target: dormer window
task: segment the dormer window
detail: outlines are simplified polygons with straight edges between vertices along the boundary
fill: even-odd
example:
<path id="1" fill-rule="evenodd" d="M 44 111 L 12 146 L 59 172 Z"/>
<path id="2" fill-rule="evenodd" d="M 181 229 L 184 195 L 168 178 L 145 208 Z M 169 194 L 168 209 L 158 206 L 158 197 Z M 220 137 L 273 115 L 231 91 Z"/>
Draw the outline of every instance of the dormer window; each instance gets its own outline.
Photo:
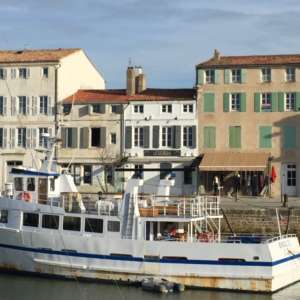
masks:
<path id="1" fill-rule="evenodd" d="M 296 79 L 295 68 L 291 67 L 287 68 L 286 69 L 286 81 L 289 82 L 294 82 Z"/>

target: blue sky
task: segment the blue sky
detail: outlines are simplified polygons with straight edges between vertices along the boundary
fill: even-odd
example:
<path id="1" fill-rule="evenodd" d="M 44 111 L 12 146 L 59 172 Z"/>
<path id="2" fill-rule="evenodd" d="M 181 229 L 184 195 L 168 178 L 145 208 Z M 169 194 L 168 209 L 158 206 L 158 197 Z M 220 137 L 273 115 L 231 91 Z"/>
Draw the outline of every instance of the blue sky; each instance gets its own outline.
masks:
<path id="1" fill-rule="evenodd" d="M 148 82 L 148 87 L 177 88 L 194 86 L 194 65 L 211 57 L 214 49 L 218 48 L 223 55 L 290 53 L 300 53 L 300 0 L 294 0 L 181 0 L 60 0 L 10 0 L 1 2 L 0 7 L 1 20 L 0 41 L 2 49 L 39 48 L 82 47 L 104 75 L 108 88 L 123 88 L 125 84 L 125 72 L 130 57 L 133 64 L 143 66 Z"/>

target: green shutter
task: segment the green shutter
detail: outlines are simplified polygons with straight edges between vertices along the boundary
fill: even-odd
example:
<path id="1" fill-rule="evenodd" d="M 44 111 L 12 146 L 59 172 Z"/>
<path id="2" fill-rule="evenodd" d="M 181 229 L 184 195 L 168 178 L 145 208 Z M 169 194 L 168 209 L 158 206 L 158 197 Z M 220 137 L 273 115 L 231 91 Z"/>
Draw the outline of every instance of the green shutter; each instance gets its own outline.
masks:
<path id="1" fill-rule="evenodd" d="M 241 83 L 246 83 L 247 77 L 246 78 L 247 74 L 247 70 L 246 69 L 242 69 L 241 72 Z"/>
<path id="2" fill-rule="evenodd" d="M 230 127 L 229 128 L 229 147 L 232 148 L 241 148 L 241 127 L 239 126 L 232 126 Z"/>
<path id="3" fill-rule="evenodd" d="M 272 127 L 270 126 L 260 126 L 259 129 L 259 147 L 262 148 L 271 148 L 272 146 Z"/>
<path id="4" fill-rule="evenodd" d="M 296 148 L 296 127 L 292 126 L 284 126 L 283 129 L 283 145 L 284 149 L 289 149 Z"/>
<path id="5" fill-rule="evenodd" d="M 279 92 L 278 95 L 278 111 L 280 112 L 284 112 L 285 108 L 284 110 L 284 94 L 283 92 Z"/>
<path id="6" fill-rule="evenodd" d="M 200 69 L 197 69 L 197 84 L 202 85 L 204 84 L 204 70 Z"/>
<path id="7" fill-rule="evenodd" d="M 206 127 L 202 128 L 204 129 L 203 135 L 204 137 L 203 144 L 204 148 L 215 148 L 216 146 L 216 128 L 214 127 Z"/>
<path id="8" fill-rule="evenodd" d="M 246 112 L 246 93 L 242 93 L 240 94 L 241 100 L 241 104 L 240 111 L 242 112 Z"/>
<path id="9" fill-rule="evenodd" d="M 261 110 L 261 94 L 259 93 L 255 93 L 254 96 L 254 112 L 260 112 Z"/>
<path id="10" fill-rule="evenodd" d="M 214 93 L 204 93 L 204 97 L 203 110 L 205 112 L 214 112 L 215 110 L 215 97 Z"/>
<path id="11" fill-rule="evenodd" d="M 278 94 L 275 92 L 273 92 L 271 96 L 271 104 L 272 112 L 277 112 L 278 110 Z"/>
<path id="12" fill-rule="evenodd" d="M 296 111 L 300 111 L 300 92 L 296 92 Z"/>
<path id="13" fill-rule="evenodd" d="M 229 93 L 224 93 L 223 96 L 223 111 L 225 112 L 229 112 Z"/>
<path id="14" fill-rule="evenodd" d="M 220 70 L 214 70 L 214 75 L 215 79 L 214 77 L 214 82 L 215 84 L 219 84 L 220 82 Z"/>
<path id="15" fill-rule="evenodd" d="M 229 84 L 230 82 L 230 71 L 232 70 L 226 69 L 224 71 L 224 82 L 225 84 Z"/>

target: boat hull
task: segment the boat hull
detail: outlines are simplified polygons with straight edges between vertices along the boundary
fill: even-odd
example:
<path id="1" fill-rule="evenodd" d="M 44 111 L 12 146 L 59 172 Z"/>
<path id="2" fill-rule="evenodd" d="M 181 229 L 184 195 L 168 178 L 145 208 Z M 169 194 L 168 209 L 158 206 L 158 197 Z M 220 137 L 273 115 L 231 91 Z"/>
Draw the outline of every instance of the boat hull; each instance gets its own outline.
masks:
<path id="1" fill-rule="evenodd" d="M 219 247 L 219 251 L 241 251 L 245 245 L 233 244 L 226 245 L 209 243 L 204 244 L 168 242 L 156 242 L 140 243 L 136 241 L 120 240 L 115 244 L 120 252 L 131 252 L 137 255 L 129 257 L 118 255 L 101 255 L 104 251 L 104 245 L 111 248 L 110 252 L 116 250 L 108 243 L 110 241 L 101 239 L 97 242 L 89 243 L 89 239 L 78 241 L 74 245 L 74 236 L 63 237 L 63 245 L 76 251 L 51 250 L 58 244 L 59 236 L 54 236 L 43 241 L 39 233 L 17 232 L 9 232 L 5 230 L 0 230 L 0 267 L 1 271 L 25 272 L 45 276 L 56 276 L 74 279 L 79 279 L 123 282 L 131 284 L 140 283 L 143 279 L 151 277 L 159 279 L 163 278 L 173 282 L 180 283 L 190 287 L 271 293 L 299 280 L 300 276 L 300 263 L 298 254 L 291 255 L 269 262 L 264 261 L 255 263 L 210 260 L 207 253 L 216 252 L 215 248 Z M 161 253 L 186 253 L 187 256 L 198 249 L 199 254 L 197 259 L 170 261 L 166 259 L 158 261 L 146 261 L 137 254 L 141 252 L 145 253 L 158 248 Z M 262 253 L 268 249 L 277 247 L 276 242 L 270 245 L 246 245 L 249 252 Z M 295 238 L 290 238 L 290 248 L 295 242 Z M 9 242 L 4 244 L 3 241 Z"/>

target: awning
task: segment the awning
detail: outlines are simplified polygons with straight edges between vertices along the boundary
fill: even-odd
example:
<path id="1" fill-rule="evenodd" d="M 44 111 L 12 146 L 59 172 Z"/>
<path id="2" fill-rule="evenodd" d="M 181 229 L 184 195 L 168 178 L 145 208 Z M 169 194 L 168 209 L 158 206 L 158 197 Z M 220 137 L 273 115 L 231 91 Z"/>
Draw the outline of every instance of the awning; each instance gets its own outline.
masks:
<path id="1" fill-rule="evenodd" d="M 199 166 L 200 170 L 205 171 L 263 171 L 267 166 L 269 156 L 270 158 L 270 153 L 254 152 L 213 152 L 209 153 L 205 153 L 201 162 Z"/>

